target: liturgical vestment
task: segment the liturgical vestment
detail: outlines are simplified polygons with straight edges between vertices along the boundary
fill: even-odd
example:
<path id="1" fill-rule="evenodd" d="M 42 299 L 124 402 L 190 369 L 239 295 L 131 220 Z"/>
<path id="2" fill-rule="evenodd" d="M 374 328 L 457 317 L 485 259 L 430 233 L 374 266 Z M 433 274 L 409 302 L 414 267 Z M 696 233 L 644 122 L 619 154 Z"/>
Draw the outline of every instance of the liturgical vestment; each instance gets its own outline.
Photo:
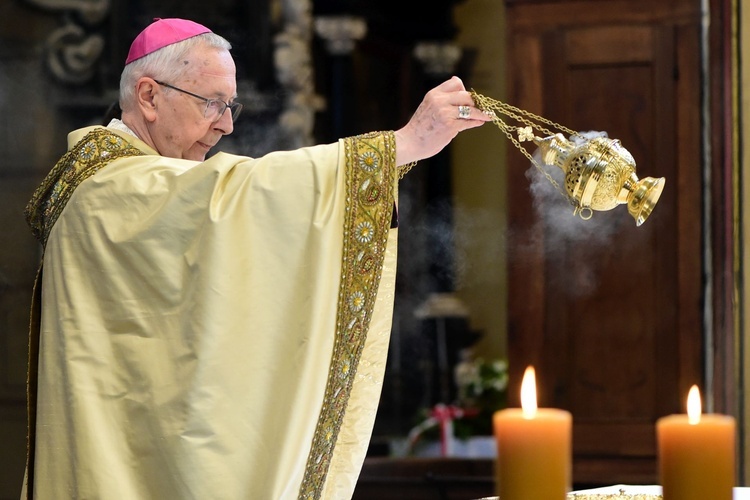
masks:
<path id="1" fill-rule="evenodd" d="M 366 452 L 380 395 L 391 324 L 395 275 L 396 233 L 391 221 L 398 179 L 393 132 L 372 133 L 295 151 L 273 153 L 257 159 L 219 153 L 202 162 L 163 157 L 132 135 L 106 127 L 91 127 L 70 133 L 68 152 L 39 187 L 27 209 L 27 219 L 45 247 L 36 290 L 38 318 L 32 321 L 29 382 L 30 416 L 29 483 L 36 499 L 241 499 L 350 498 Z"/>

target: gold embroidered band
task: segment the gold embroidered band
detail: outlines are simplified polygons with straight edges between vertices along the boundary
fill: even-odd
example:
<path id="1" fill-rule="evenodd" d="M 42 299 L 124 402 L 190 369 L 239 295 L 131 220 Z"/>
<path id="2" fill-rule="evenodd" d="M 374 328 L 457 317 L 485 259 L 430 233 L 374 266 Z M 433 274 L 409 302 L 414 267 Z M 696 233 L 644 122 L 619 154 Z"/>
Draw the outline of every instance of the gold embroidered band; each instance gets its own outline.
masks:
<path id="1" fill-rule="evenodd" d="M 144 154 L 118 135 L 104 128 L 97 128 L 90 132 L 59 160 L 34 193 L 25 210 L 26 219 L 35 237 L 45 246 L 51 229 L 76 188 L 82 182 L 115 159 Z"/>
<path id="2" fill-rule="evenodd" d="M 381 276 L 394 203 L 395 161 L 395 140 L 393 132 L 375 132 L 344 139 L 346 159 L 346 188 L 348 192 L 344 225 L 344 240 L 335 337 L 333 352 L 324 398 L 299 495 L 300 499 L 320 499 L 339 432 L 341 428 L 357 368 L 367 336 Z"/>

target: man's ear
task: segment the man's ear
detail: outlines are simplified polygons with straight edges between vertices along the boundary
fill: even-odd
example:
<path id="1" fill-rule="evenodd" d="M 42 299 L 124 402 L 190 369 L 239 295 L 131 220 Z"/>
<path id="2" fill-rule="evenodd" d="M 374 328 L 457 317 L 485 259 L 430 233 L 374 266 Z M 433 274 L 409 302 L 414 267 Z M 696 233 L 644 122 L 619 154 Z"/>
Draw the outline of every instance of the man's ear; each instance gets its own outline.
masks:
<path id="1" fill-rule="evenodd" d="M 137 106 L 145 120 L 149 122 L 155 121 L 156 117 L 156 111 L 157 107 L 156 102 L 156 95 L 158 92 L 157 85 L 153 79 L 144 77 L 139 79 L 136 85 L 136 100 Z"/>

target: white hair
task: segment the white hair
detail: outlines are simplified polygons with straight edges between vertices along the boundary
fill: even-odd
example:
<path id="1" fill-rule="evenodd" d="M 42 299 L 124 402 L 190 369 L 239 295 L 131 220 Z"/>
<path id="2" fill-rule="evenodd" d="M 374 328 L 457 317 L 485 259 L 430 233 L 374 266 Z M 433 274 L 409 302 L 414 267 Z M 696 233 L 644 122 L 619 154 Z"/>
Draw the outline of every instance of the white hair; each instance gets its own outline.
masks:
<path id="1" fill-rule="evenodd" d="M 147 76 L 158 80 L 170 82 L 178 80 L 189 68 L 181 63 L 188 53 L 197 46 L 203 45 L 220 49 L 231 50 L 231 45 L 226 39 L 214 33 L 204 33 L 173 44 L 168 45 L 149 54 L 133 61 L 125 66 L 120 79 L 120 90 L 119 99 L 122 110 L 127 110 L 135 103 L 135 87 L 138 80 L 142 77 Z"/>

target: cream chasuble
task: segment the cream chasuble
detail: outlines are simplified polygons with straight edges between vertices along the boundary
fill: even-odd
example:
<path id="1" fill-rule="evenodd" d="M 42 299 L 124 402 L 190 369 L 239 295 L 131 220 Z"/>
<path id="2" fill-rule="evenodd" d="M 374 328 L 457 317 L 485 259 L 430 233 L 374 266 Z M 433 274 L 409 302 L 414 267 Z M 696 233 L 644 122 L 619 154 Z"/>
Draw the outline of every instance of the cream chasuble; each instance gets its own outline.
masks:
<path id="1" fill-rule="evenodd" d="M 380 395 L 391 324 L 395 276 L 396 230 L 390 228 L 397 181 L 393 133 L 385 132 L 343 139 L 339 143 L 270 154 L 257 160 L 220 153 L 201 163 L 162 157 L 132 135 L 96 126 L 70 134 L 70 152 L 52 180 L 38 190 L 28 210 L 32 226 L 45 245 L 42 279 L 38 371 L 30 372 L 30 395 L 38 388 L 32 449 L 34 498 L 139 499 L 239 499 L 350 498 L 366 452 Z M 75 188 L 65 184 L 86 168 L 92 169 Z"/>

